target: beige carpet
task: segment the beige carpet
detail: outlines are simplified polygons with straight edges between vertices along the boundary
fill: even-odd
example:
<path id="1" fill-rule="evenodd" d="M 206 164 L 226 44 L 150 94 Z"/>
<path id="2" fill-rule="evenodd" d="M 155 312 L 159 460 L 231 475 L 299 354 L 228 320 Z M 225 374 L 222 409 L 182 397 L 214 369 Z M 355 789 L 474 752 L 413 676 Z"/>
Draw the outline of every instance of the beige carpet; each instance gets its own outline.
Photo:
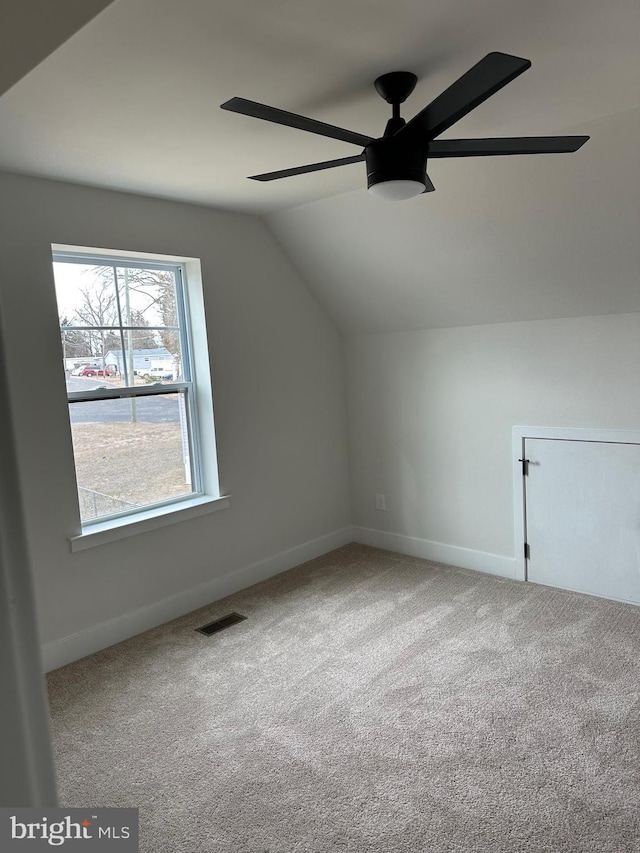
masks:
<path id="1" fill-rule="evenodd" d="M 460 570 L 352 544 L 182 618 L 52 673 L 49 683 L 62 804 L 69 806 L 139 806 L 142 850 L 146 853 L 450 853 L 636 853 L 640 850 L 639 757 L 640 608 Z M 209 638 L 193 629 L 234 609 L 249 619 Z"/>

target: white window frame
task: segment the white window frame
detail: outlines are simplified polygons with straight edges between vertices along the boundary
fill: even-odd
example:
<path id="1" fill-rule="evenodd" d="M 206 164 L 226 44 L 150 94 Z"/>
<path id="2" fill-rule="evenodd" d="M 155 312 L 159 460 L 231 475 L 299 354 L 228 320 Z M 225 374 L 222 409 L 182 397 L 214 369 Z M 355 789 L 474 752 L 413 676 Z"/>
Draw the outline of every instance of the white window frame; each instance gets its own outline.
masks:
<path id="1" fill-rule="evenodd" d="M 78 531 L 70 537 L 71 550 L 75 551 L 123 538 L 228 507 L 230 497 L 221 495 L 219 486 L 212 395 L 200 263 L 198 259 L 164 255 L 53 244 L 52 248 L 53 260 L 59 262 L 120 267 L 167 269 L 175 271 L 184 379 L 161 385 L 136 387 L 134 395 L 131 387 L 113 388 L 67 393 L 69 402 L 165 395 L 171 393 L 184 393 L 189 409 L 189 442 L 193 489 L 191 493 L 123 512 L 81 522 L 78 502 Z"/>

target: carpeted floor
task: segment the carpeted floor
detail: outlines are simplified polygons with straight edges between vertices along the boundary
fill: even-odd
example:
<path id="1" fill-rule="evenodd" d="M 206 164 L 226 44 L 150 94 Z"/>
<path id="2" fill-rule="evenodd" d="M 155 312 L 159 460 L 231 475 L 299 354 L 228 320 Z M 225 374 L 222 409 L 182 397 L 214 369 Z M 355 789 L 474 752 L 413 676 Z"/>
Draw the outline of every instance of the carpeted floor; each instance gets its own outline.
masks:
<path id="1" fill-rule="evenodd" d="M 636 853 L 640 848 L 639 700 L 640 666 L 640 608 L 453 568 L 351 544 L 187 616 L 54 672 L 49 682 L 61 801 L 66 806 L 139 806 L 143 853 L 554 853 Z M 249 619 L 209 638 L 193 629 L 235 609 Z"/>

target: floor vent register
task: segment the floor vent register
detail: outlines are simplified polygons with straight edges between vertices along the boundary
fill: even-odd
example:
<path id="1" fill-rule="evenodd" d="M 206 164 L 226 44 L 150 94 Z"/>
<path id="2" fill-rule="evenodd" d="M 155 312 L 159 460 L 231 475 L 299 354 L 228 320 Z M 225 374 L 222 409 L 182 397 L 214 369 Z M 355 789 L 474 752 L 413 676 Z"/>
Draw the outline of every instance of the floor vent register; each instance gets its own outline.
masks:
<path id="1" fill-rule="evenodd" d="M 199 628 L 195 629 L 199 632 L 209 636 L 247 619 L 247 617 L 234 612 Z"/>

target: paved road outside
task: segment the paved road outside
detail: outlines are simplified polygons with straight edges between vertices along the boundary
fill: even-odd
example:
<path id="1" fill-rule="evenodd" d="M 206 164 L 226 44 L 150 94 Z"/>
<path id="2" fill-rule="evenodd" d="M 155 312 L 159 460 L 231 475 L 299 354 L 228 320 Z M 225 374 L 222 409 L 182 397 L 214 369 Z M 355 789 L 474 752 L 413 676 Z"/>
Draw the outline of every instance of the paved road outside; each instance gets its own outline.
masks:
<path id="1" fill-rule="evenodd" d="M 142 423 L 180 423 L 180 417 L 177 395 L 157 397 L 142 397 L 134 400 L 128 399 L 74 403 L 69 406 L 71 424 L 88 423 L 119 423 L 136 421 Z M 100 377 L 96 379 L 81 377 L 67 377 L 67 391 L 84 391 L 104 387 L 105 381 Z M 132 409 L 136 410 L 133 418 Z"/>

